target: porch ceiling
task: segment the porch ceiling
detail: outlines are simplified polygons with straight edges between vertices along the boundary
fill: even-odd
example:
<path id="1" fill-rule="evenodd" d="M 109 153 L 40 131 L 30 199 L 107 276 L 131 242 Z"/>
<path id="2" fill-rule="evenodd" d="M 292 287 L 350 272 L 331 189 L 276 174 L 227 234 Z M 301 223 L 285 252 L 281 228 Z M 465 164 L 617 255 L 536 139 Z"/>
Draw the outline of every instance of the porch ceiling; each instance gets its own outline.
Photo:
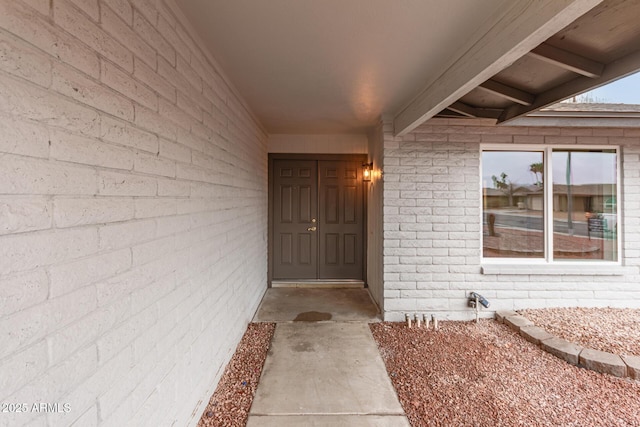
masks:
<path id="1" fill-rule="evenodd" d="M 180 6 L 219 63 L 269 133 L 360 133 L 374 125 L 382 114 L 394 117 L 396 133 L 406 133 L 433 115 L 476 116 L 508 119 L 609 81 L 640 68 L 640 63 L 617 65 L 620 59 L 638 56 L 640 29 L 633 21 L 640 14 L 639 1 L 603 0 L 447 0 L 348 0 L 182 0 Z M 593 76 L 584 77 L 585 71 L 585 67 Z M 578 66 L 567 67 L 577 60 Z"/>

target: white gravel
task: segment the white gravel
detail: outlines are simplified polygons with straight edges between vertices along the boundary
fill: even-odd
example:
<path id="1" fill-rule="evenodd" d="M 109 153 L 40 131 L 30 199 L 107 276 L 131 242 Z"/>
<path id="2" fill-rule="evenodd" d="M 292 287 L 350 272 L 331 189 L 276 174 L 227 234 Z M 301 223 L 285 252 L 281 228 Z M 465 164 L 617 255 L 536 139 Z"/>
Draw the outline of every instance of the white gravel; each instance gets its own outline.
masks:
<path id="1" fill-rule="evenodd" d="M 535 325 L 543 328 L 549 333 L 588 348 L 623 355 L 635 355 L 640 356 L 640 309 L 602 308 L 550 308 L 546 309 L 535 309 L 519 310 L 520 314 L 532 321 Z"/>

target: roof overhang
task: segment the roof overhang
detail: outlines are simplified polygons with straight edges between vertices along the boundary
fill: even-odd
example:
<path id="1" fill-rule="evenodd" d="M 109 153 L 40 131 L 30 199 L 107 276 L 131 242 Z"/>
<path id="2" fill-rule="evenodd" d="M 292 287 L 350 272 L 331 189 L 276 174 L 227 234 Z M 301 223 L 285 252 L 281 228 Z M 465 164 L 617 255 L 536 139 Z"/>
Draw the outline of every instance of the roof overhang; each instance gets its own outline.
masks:
<path id="1" fill-rule="evenodd" d="M 501 123 L 515 119 L 563 99 L 640 70 L 640 27 L 635 22 L 640 13 L 640 2 L 619 0 L 487 0 L 481 2 L 428 0 L 418 2 L 377 0 L 327 1 L 274 0 L 267 2 L 255 0 L 182 0 L 180 6 L 220 65 L 220 74 L 226 74 L 269 133 L 362 133 L 376 124 L 382 116 L 392 116 L 395 134 L 403 135 L 433 116 L 491 118 Z"/>
<path id="2" fill-rule="evenodd" d="M 563 116 L 563 125 L 569 125 L 568 118 L 575 125 L 589 119 L 591 125 L 601 126 L 638 125 L 633 122 L 638 113 L 633 111 L 577 111 L 542 110 L 550 105 L 640 71 L 640 27 L 637 23 L 637 18 L 640 14 L 640 1 L 606 0 L 549 38 L 516 61 L 463 95 L 436 115 L 444 117 L 482 117 L 497 118 L 498 124 L 518 120 L 511 124 L 536 123 L 553 123 Z M 604 119 L 608 120 L 596 123 L 593 119 Z M 466 110 L 466 114 L 459 114 L 462 108 Z"/>
<path id="3" fill-rule="evenodd" d="M 636 128 L 640 127 L 640 105 L 561 102 L 529 114 L 512 120 L 508 124 L 512 126 L 539 126 L 562 127 L 617 127 Z"/>

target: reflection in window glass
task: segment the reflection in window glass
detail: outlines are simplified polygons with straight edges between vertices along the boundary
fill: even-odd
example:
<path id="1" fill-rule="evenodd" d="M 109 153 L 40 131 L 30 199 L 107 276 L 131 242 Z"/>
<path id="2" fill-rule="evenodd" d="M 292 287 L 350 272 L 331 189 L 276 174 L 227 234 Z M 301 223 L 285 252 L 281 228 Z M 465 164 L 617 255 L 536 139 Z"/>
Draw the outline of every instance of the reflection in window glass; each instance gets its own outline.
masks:
<path id="1" fill-rule="evenodd" d="M 553 259 L 572 260 L 596 260 L 617 261 L 617 162 L 615 150 L 584 150 L 554 149 L 552 153 L 553 169 Z"/>
<path id="2" fill-rule="evenodd" d="M 483 257 L 524 258 L 544 258 L 544 191 L 543 187 L 544 156 L 542 151 L 483 151 L 482 156 L 483 220 Z"/>

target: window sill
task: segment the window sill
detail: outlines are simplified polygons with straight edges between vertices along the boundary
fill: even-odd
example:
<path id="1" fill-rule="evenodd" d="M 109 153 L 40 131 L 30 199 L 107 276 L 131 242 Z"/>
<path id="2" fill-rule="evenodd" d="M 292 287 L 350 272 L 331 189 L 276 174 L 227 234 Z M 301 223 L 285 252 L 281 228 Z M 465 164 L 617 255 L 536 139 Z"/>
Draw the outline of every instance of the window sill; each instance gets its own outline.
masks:
<path id="1" fill-rule="evenodd" d="M 533 265 L 529 264 L 525 265 L 507 264 L 487 264 L 481 266 L 481 273 L 485 275 L 491 274 L 528 275 L 554 275 L 558 274 L 562 275 L 607 276 L 621 276 L 628 273 L 628 269 L 620 265 L 604 265 L 598 266 L 576 265 Z"/>

